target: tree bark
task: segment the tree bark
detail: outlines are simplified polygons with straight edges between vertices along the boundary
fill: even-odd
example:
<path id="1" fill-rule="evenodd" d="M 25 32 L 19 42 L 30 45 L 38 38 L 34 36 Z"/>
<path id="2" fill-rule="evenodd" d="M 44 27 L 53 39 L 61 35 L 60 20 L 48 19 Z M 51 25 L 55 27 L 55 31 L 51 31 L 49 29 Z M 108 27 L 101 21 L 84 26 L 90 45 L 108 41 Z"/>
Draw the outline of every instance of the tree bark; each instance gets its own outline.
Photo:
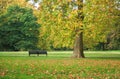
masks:
<path id="1" fill-rule="evenodd" d="M 83 51 L 83 32 L 81 32 L 81 33 L 77 35 L 75 39 L 74 46 L 73 57 L 76 58 L 85 58 Z"/>
<path id="2" fill-rule="evenodd" d="M 83 50 L 83 31 L 82 30 L 84 29 L 81 29 L 80 34 L 79 31 L 77 31 L 75 32 L 79 32 L 75 34 L 77 34 L 75 38 L 74 45 L 73 57 L 76 58 L 85 58 Z M 78 3 L 82 3 L 78 5 L 78 10 L 84 11 L 83 10 L 83 0 L 77 0 L 80 2 Z M 83 17 L 83 12 L 79 12 L 78 15 L 78 17 L 79 21 L 83 22 L 84 16 Z M 80 26 L 78 27 L 82 27 L 84 26 Z M 78 23 L 79 23 L 79 22 L 78 21 Z"/>

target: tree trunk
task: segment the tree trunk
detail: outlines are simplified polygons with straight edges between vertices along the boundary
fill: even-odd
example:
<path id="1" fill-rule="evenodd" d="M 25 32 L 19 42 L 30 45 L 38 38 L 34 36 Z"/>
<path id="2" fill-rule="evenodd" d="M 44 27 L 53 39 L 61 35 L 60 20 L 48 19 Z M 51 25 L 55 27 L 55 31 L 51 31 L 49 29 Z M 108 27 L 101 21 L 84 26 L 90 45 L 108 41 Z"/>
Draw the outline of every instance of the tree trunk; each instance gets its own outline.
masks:
<path id="1" fill-rule="evenodd" d="M 80 34 L 76 36 L 75 40 L 74 45 L 73 57 L 76 58 L 85 58 L 83 51 L 83 32 L 80 33 Z"/>
<path id="2" fill-rule="evenodd" d="M 77 32 L 79 33 L 75 33 L 77 34 L 75 38 L 74 45 L 73 57 L 76 58 L 85 58 L 83 51 L 83 31 L 82 30 L 84 29 L 81 29 L 80 34 L 79 31 L 77 31 L 78 29 L 75 31 Z M 79 21 L 83 22 L 84 17 L 83 14 L 83 0 L 79 0 L 77 1 L 81 4 L 78 5 L 78 10 L 80 10 L 79 14 L 78 12 L 78 17 Z M 78 27 L 82 27 L 84 26 L 80 26 Z M 79 23 L 79 22 L 78 21 L 78 23 Z"/>

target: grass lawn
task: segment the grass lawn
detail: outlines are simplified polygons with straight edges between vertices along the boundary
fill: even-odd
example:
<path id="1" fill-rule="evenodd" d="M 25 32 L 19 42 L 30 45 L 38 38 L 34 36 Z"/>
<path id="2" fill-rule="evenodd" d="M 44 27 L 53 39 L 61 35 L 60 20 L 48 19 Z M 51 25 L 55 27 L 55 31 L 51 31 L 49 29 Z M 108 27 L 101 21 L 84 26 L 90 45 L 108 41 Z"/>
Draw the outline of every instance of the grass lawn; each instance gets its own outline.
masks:
<path id="1" fill-rule="evenodd" d="M 85 54 L 86 58 L 84 59 L 77 59 L 71 58 L 72 52 L 73 51 L 54 51 L 48 52 L 48 56 L 42 55 L 39 56 L 35 55 L 28 56 L 28 52 L 24 51 L 26 52 L 0 52 L 0 79 L 120 79 L 120 51 L 85 51 Z"/>

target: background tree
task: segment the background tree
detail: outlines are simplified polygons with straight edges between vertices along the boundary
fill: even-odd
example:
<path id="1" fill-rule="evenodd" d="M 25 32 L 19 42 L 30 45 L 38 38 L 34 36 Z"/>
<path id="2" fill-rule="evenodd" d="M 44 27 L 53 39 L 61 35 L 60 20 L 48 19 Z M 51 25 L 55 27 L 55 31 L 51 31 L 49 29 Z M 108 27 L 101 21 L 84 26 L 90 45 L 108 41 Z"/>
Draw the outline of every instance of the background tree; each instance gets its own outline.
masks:
<path id="1" fill-rule="evenodd" d="M 11 5 L 15 5 L 15 4 L 25 7 L 29 7 L 31 6 L 27 4 L 29 3 L 25 1 L 27 0 L 0 0 L 0 13 L 3 14 L 6 10 L 7 7 Z"/>
<path id="2" fill-rule="evenodd" d="M 86 3 L 84 9 L 85 14 L 84 23 L 87 29 L 85 29 L 84 36 L 84 42 L 88 42 L 87 43 L 85 46 L 89 48 L 90 47 L 95 47 L 96 45 L 100 45 L 100 47 L 99 48 L 103 50 L 107 48 L 108 46 L 107 47 L 108 41 L 108 36 L 109 36 L 108 34 L 112 32 L 112 30 L 116 28 L 115 23 L 116 22 L 118 21 L 114 19 L 116 18 L 116 17 L 116 13 L 119 13 L 120 12 L 115 10 L 117 9 L 115 9 L 117 4 L 116 1 L 116 0 L 111 1 L 111 0 L 104 1 L 104 0 L 97 1 L 95 0 L 89 1 L 91 0 L 86 0 Z"/>
<path id="3" fill-rule="evenodd" d="M 7 7 L 10 2 L 11 4 L 11 0 L 0 0 L 0 15 L 4 14 L 4 12 L 5 12 Z"/>
<path id="4" fill-rule="evenodd" d="M 112 13 L 112 18 L 114 19 L 113 24 L 113 28 L 109 34 L 108 33 L 108 38 L 109 42 L 107 46 L 107 50 L 108 49 L 118 50 L 116 49 L 120 50 L 120 40 L 119 42 L 120 38 L 120 1 L 118 0 L 116 0 L 115 4 L 112 5 L 114 6 L 109 6 L 114 9 L 111 10 L 110 8 L 111 15 Z"/>
<path id="5" fill-rule="evenodd" d="M 36 43 L 37 45 L 39 32 L 39 26 L 40 26 L 37 22 L 36 23 L 37 19 L 33 14 L 33 13 L 32 9 L 20 7 L 17 5 L 13 5 L 15 6 L 10 6 L 7 10 L 7 11 L 4 15 L 0 16 L 0 39 L 1 37 L 0 42 L 0 48 L 3 50 L 23 50 L 34 49 L 37 47 Z"/>

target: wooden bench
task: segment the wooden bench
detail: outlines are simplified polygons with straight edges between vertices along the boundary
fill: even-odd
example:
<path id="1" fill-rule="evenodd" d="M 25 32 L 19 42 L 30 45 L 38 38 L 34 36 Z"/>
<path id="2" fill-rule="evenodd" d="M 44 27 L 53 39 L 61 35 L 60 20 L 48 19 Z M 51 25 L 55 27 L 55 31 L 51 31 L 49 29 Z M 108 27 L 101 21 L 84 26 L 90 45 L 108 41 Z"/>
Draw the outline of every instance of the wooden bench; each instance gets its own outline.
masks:
<path id="1" fill-rule="evenodd" d="M 47 51 L 43 50 L 30 50 L 29 52 L 29 56 L 32 54 L 37 54 L 38 57 L 39 55 L 40 54 L 46 54 L 47 57 Z"/>

